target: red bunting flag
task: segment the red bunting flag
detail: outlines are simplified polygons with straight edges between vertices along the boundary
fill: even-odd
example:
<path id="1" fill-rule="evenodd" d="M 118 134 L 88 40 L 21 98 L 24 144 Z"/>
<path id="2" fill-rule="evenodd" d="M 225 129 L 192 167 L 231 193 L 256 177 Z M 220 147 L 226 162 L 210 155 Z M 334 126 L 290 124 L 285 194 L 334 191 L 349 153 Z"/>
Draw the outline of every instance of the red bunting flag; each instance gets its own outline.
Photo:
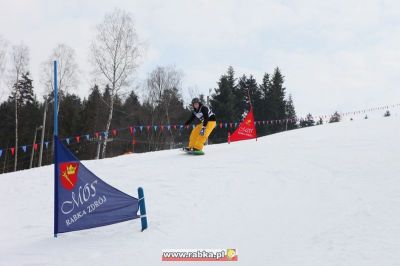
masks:
<path id="1" fill-rule="evenodd" d="M 11 151 L 12 156 L 14 156 L 15 150 L 14 146 L 13 148 L 12 146 Z"/>
<path id="2" fill-rule="evenodd" d="M 117 131 L 118 130 L 114 129 L 112 131 L 113 136 L 116 136 L 117 135 Z"/>
<path id="3" fill-rule="evenodd" d="M 38 148 L 38 144 L 36 142 L 34 145 L 34 149 L 36 152 Z"/>
<path id="4" fill-rule="evenodd" d="M 161 131 L 163 131 L 164 127 L 163 125 L 160 125 Z"/>
<path id="5" fill-rule="evenodd" d="M 240 124 L 238 128 L 235 131 L 230 137 L 229 141 L 238 141 L 243 140 L 256 138 L 257 137 L 256 133 L 256 129 L 254 123 L 254 117 L 253 110 L 252 107 L 250 111 L 245 118 Z"/>
<path id="6" fill-rule="evenodd" d="M 146 127 L 149 132 L 150 129 L 150 125 L 149 125 Z"/>
<path id="7" fill-rule="evenodd" d="M 175 130 L 177 129 L 177 125 L 175 125 L 173 126 Z"/>
<path id="8" fill-rule="evenodd" d="M 99 132 L 95 132 L 96 139 L 97 138 L 99 138 Z"/>
<path id="9" fill-rule="evenodd" d="M 78 144 L 80 141 L 80 136 L 76 136 L 75 138 Z"/>
<path id="10" fill-rule="evenodd" d="M 130 127 L 129 128 L 131 136 L 132 135 L 134 134 L 134 131 L 132 126 Z"/>
<path id="11" fill-rule="evenodd" d="M 219 126 L 220 126 L 221 129 L 223 126 L 223 124 L 221 122 Z"/>

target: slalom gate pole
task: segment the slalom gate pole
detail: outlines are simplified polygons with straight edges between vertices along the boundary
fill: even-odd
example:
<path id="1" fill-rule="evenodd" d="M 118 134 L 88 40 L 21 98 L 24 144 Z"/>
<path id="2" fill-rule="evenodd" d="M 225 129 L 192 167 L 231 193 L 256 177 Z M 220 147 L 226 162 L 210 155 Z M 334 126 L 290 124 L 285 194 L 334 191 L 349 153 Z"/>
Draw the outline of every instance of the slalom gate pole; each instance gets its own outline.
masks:
<path id="1" fill-rule="evenodd" d="M 54 199 L 54 235 L 55 239 L 57 237 L 58 223 L 58 178 L 59 174 L 58 169 L 58 162 L 57 153 L 58 147 L 57 149 L 58 143 L 58 97 L 57 66 L 57 61 L 54 61 L 54 130 L 53 134 L 54 148 Z"/>
<path id="2" fill-rule="evenodd" d="M 147 218 L 146 213 L 145 203 L 144 192 L 142 187 L 140 187 L 138 188 L 139 206 L 140 216 L 141 220 L 142 232 L 146 229 L 148 228 Z"/>

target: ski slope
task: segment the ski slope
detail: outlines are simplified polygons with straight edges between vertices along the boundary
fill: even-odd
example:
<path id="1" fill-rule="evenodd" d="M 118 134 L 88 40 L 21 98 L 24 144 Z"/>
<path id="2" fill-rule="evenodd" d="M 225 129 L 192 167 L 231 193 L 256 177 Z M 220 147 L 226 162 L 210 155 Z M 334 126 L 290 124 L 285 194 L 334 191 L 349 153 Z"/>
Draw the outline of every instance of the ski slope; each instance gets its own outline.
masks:
<path id="1" fill-rule="evenodd" d="M 0 175 L 0 265 L 186 265 L 191 263 L 161 262 L 161 250 L 176 248 L 237 248 L 239 261 L 230 263 L 242 265 L 372 265 L 400 265 L 400 118 L 390 117 L 338 123 L 291 131 L 243 142 L 206 146 L 206 156 L 190 156 L 175 150 L 128 155 L 97 161 L 85 161 L 86 166 L 108 183 L 136 197 L 137 186 L 144 186 L 150 230 L 140 233 L 140 221 L 136 220 L 109 226 L 59 235 L 57 239 L 53 238 L 53 168 L 49 166 L 15 173 Z M 193 265 L 212 265 L 194 261 Z"/>

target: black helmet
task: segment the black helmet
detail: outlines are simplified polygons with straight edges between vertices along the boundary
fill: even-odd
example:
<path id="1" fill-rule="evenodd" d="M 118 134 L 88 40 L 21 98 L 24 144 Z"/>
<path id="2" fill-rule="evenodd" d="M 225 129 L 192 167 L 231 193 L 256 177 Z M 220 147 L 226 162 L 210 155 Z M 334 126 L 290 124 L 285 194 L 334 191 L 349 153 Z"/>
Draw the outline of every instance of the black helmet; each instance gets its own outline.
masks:
<path id="1" fill-rule="evenodd" d="M 193 98 L 192 101 L 192 105 L 194 105 L 194 103 L 199 103 L 200 104 L 201 103 L 200 99 L 196 97 L 197 98 Z"/>

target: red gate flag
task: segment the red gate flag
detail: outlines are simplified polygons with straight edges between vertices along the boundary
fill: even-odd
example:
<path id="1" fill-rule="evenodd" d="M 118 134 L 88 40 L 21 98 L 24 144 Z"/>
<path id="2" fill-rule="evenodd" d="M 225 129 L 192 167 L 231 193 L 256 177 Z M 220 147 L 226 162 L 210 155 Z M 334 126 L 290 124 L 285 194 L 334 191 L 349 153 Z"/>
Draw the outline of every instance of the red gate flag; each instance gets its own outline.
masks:
<path id="1" fill-rule="evenodd" d="M 230 140 L 228 141 L 237 141 L 249 139 L 257 138 L 255 125 L 254 122 L 253 108 L 252 107 L 250 111 L 245 118 L 240 124 L 239 126 L 231 136 L 230 134 Z"/>

